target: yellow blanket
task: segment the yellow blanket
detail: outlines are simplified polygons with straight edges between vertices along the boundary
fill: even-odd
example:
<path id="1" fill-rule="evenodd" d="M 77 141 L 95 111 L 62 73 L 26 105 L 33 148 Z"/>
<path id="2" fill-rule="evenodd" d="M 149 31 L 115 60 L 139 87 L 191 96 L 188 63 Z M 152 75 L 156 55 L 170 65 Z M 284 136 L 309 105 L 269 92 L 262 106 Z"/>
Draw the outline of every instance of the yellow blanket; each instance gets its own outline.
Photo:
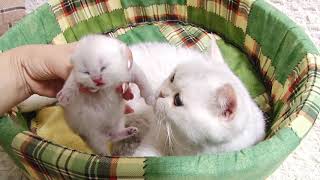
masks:
<path id="1" fill-rule="evenodd" d="M 31 128 L 35 130 L 37 135 L 47 140 L 57 144 L 65 146 L 69 148 L 88 153 L 94 153 L 88 146 L 81 138 L 81 137 L 72 131 L 67 124 L 64 118 L 63 108 L 59 106 L 51 106 L 38 111 L 37 116 L 32 121 Z M 111 150 L 111 144 L 106 142 L 106 146 L 108 146 Z"/>

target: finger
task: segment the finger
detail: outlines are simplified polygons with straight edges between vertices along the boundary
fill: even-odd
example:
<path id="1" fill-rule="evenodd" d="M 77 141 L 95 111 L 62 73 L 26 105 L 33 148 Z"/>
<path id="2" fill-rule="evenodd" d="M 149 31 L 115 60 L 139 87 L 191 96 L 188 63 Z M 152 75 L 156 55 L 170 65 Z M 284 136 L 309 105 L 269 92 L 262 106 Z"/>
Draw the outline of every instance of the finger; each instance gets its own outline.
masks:
<path id="1" fill-rule="evenodd" d="M 66 80 L 70 73 L 73 67 L 73 65 L 71 63 L 71 56 L 74 51 L 75 48 L 77 43 L 75 41 L 74 43 L 70 43 L 65 45 L 62 45 L 62 48 L 66 50 L 66 57 L 65 61 L 66 65 L 64 70 L 61 74 L 61 79 L 62 77 L 65 81 Z"/>
<path id="2" fill-rule="evenodd" d="M 31 87 L 33 92 L 42 96 L 52 97 L 56 97 L 56 94 L 62 89 L 64 82 L 63 80 L 59 79 L 55 80 L 41 81 L 36 81 L 32 82 L 32 86 Z"/>
<path id="3" fill-rule="evenodd" d="M 75 48 L 76 43 L 72 43 L 70 44 L 60 45 L 56 45 L 49 47 L 51 49 L 46 53 L 51 53 L 47 56 L 51 56 L 47 58 L 47 63 L 48 68 L 52 73 L 58 77 L 63 79 L 66 80 L 70 73 L 73 67 L 70 60 L 71 58 L 71 56 Z"/>

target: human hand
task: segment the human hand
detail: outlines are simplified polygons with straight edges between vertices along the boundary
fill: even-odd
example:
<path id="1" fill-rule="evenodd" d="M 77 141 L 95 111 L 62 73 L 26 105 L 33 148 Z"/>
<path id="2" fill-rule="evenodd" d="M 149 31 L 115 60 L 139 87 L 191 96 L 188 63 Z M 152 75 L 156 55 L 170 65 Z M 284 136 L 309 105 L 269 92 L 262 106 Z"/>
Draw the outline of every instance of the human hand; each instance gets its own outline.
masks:
<path id="1" fill-rule="evenodd" d="M 0 54 L 0 72 L 3 83 L 0 86 L 0 93 L 7 95 L 0 97 L 0 115 L 9 109 L 27 98 L 33 94 L 37 94 L 50 97 L 55 97 L 57 92 L 62 88 L 64 81 L 67 77 L 72 67 L 70 63 L 70 57 L 73 51 L 75 43 L 64 45 L 29 45 L 16 48 Z"/>
<path id="2" fill-rule="evenodd" d="M 53 97 L 60 91 L 72 68 L 70 61 L 71 55 L 75 47 L 75 43 L 63 45 L 32 45 L 22 46 L 8 51 L 4 53 L 0 54 L 0 76 L 3 80 L 0 86 L 0 94 L 7 94 L 4 96 L 0 96 L 0 115 L 7 111 L 33 94 L 37 94 L 42 96 Z M 128 100 L 134 99 L 130 88 L 124 90 L 117 88 L 123 99 Z"/>
<path id="3" fill-rule="evenodd" d="M 60 45 L 31 45 L 19 47 L 9 52 L 11 61 L 15 62 L 16 68 L 16 73 L 21 77 L 16 79 L 21 79 L 26 92 L 27 96 L 34 94 L 38 94 L 44 96 L 55 97 L 57 93 L 62 87 L 65 79 L 67 78 L 72 67 L 70 61 L 70 57 L 73 51 L 75 45 L 73 42 L 72 44 Z"/>

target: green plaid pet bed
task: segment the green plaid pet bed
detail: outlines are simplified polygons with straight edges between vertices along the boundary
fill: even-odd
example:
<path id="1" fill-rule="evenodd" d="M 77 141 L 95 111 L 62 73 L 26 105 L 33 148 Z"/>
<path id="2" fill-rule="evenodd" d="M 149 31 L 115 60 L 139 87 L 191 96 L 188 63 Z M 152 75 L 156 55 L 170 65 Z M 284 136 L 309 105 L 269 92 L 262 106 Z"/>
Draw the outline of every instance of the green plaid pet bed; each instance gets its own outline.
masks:
<path id="1" fill-rule="evenodd" d="M 281 163 L 299 144 L 301 140 L 308 132 L 318 117 L 319 111 L 319 77 L 318 64 L 320 59 L 318 51 L 306 34 L 292 21 L 263 0 L 151 0 L 145 1 L 131 0 L 51 0 L 15 26 L 0 39 L 0 50 L 4 51 L 24 44 L 45 43 L 61 44 L 78 40 L 83 36 L 90 33 L 102 33 L 119 39 L 129 44 L 149 41 L 168 42 L 177 46 L 185 46 L 206 52 L 209 40 L 215 36 L 208 32 L 217 33 L 224 40 L 219 40 L 218 44 L 229 65 L 246 85 L 251 95 L 267 115 L 270 126 L 267 139 L 253 147 L 236 152 L 188 157 L 134 158 L 104 157 L 83 153 L 49 142 L 30 132 L 25 119 L 20 113 L 14 117 L 3 117 L 0 121 L 0 143 L 22 169 L 33 179 L 175 179 L 190 178 L 213 179 L 264 179 L 277 168 Z"/>

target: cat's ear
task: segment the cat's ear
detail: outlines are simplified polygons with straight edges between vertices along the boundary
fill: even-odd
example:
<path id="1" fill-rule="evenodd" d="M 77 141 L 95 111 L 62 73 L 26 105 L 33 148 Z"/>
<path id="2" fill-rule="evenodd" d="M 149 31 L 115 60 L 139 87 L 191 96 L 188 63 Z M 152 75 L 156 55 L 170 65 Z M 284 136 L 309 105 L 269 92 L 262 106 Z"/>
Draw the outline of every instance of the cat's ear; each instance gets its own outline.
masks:
<path id="1" fill-rule="evenodd" d="M 224 84 L 224 85 L 218 88 L 215 92 L 214 96 L 214 100 L 213 105 L 215 106 L 210 108 L 214 108 L 214 112 L 218 114 L 218 116 L 219 116 L 228 121 L 232 120 L 234 117 L 236 112 L 237 106 L 237 100 L 235 91 L 233 87 L 229 84 Z"/>
<path id="2" fill-rule="evenodd" d="M 133 63 L 133 59 L 132 52 L 128 46 L 124 44 L 122 44 L 122 51 L 124 55 L 126 60 L 127 60 L 127 67 L 129 71 L 132 67 Z"/>
<path id="3" fill-rule="evenodd" d="M 221 52 L 217 44 L 217 42 L 215 38 L 216 37 L 213 37 L 210 42 L 208 49 L 208 54 L 211 60 L 213 61 L 224 62 L 224 60 Z"/>

